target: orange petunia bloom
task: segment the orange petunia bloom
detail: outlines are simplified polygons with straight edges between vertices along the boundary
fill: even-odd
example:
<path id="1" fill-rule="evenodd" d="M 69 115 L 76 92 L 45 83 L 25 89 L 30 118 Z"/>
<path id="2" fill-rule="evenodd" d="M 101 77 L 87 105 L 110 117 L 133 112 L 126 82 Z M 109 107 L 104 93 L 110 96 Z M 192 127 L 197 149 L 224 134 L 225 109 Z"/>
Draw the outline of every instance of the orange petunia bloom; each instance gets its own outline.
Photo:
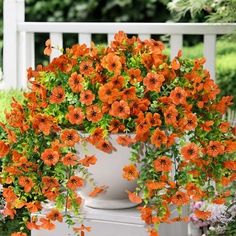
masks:
<path id="1" fill-rule="evenodd" d="M 123 168 L 123 178 L 129 181 L 133 181 L 138 178 L 139 174 L 139 173 L 135 165 L 131 164 L 132 165 L 126 166 Z"/>
<path id="2" fill-rule="evenodd" d="M 53 177 L 45 176 L 43 176 L 42 179 L 42 183 L 48 188 L 52 188 L 59 187 L 60 185 L 58 181 L 58 180 Z"/>
<path id="3" fill-rule="evenodd" d="M 232 153 L 236 151 L 236 141 L 230 140 L 226 140 L 225 143 L 225 152 L 230 153 Z"/>
<path id="4" fill-rule="evenodd" d="M 49 38 L 47 41 L 46 39 L 45 46 L 46 46 L 43 53 L 44 53 L 44 55 L 50 56 L 52 52 L 52 48 L 53 48 L 51 45 L 51 41 Z"/>
<path id="5" fill-rule="evenodd" d="M 175 105 L 184 104 L 186 104 L 186 99 L 187 95 L 185 90 L 183 88 L 179 87 L 175 87 L 175 89 L 171 91 L 170 96 L 170 97 L 172 101 Z"/>
<path id="6" fill-rule="evenodd" d="M 18 232 L 14 232 L 10 234 L 12 235 L 10 236 L 27 236 L 27 234 L 26 233 Z"/>
<path id="7" fill-rule="evenodd" d="M 37 201 L 32 201 L 34 202 L 29 202 L 26 204 L 26 208 L 28 209 L 30 213 L 34 213 L 40 211 L 42 208 L 41 203 Z"/>
<path id="8" fill-rule="evenodd" d="M 194 201 L 198 201 L 201 200 L 204 195 L 204 192 L 198 187 L 193 183 L 188 183 L 186 186 L 187 193 Z"/>
<path id="9" fill-rule="evenodd" d="M 172 196 L 171 200 L 173 204 L 178 205 L 176 206 L 181 206 L 189 203 L 189 199 L 190 200 L 188 195 L 185 193 L 181 191 L 177 191 L 174 196 Z"/>
<path id="10" fill-rule="evenodd" d="M 52 223 L 50 219 L 42 218 L 40 218 L 41 225 L 39 226 L 42 228 L 48 230 L 54 230 L 55 228 L 55 224 Z"/>
<path id="11" fill-rule="evenodd" d="M 117 101 L 112 104 L 110 112 L 110 115 L 117 117 L 121 119 L 125 119 L 129 117 L 130 115 L 130 108 L 127 102 L 123 100 L 119 101 Z"/>
<path id="12" fill-rule="evenodd" d="M 129 87 L 131 88 L 124 89 L 121 93 L 120 95 L 122 100 L 127 100 L 125 101 L 130 100 L 135 100 L 136 98 L 136 91 L 135 87 Z"/>
<path id="13" fill-rule="evenodd" d="M 180 67 L 180 63 L 178 59 L 176 58 L 174 58 L 171 63 L 171 66 L 173 70 L 178 70 Z"/>
<path id="14" fill-rule="evenodd" d="M 63 220 L 63 215 L 57 210 L 59 209 L 52 209 L 46 216 L 47 218 L 53 221 L 57 221 L 62 222 Z"/>
<path id="15" fill-rule="evenodd" d="M 220 128 L 221 132 L 225 133 L 229 130 L 230 126 L 230 123 L 228 122 L 223 122 L 219 125 L 219 130 Z"/>
<path id="16" fill-rule="evenodd" d="M 230 160 L 224 162 L 224 167 L 230 170 L 236 171 L 236 161 Z"/>
<path id="17" fill-rule="evenodd" d="M 209 219 L 210 215 L 211 217 L 211 212 L 209 211 L 202 211 L 198 209 L 197 208 L 194 212 L 195 216 L 200 219 L 202 220 L 206 220 Z"/>
<path id="18" fill-rule="evenodd" d="M 83 165 L 84 166 L 89 167 L 91 165 L 95 165 L 97 161 L 97 158 L 93 155 L 89 156 L 85 155 L 85 158 L 84 158 L 80 160 L 79 159 L 79 163 Z"/>
<path id="19" fill-rule="evenodd" d="M 130 81 L 128 81 L 132 84 L 134 84 L 138 82 L 141 82 L 143 79 L 141 75 L 141 70 L 139 69 L 132 68 L 127 71 L 129 76 L 130 76 Z"/>
<path id="20" fill-rule="evenodd" d="M 113 85 L 110 83 L 108 83 L 104 85 L 99 88 L 98 93 L 99 98 L 102 102 L 106 103 L 111 104 L 116 100 L 119 95 L 119 93 L 118 89 L 113 88 Z"/>
<path id="21" fill-rule="evenodd" d="M 151 143 L 157 147 L 158 148 L 162 147 L 161 146 L 161 145 L 165 145 L 167 142 L 167 137 L 164 131 L 163 131 L 158 128 L 157 127 L 151 137 Z"/>
<path id="22" fill-rule="evenodd" d="M 142 199 L 134 192 L 127 191 L 129 199 L 132 203 L 134 203 L 138 204 L 142 203 Z"/>
<path id="23" fill-rule="evenodd" d="M 53 118 L 50 116 L 42 114 L 38 114 L 34 116 L 32 121 L 33 125 L 33 128 L 42 132 L 46 135 L 50 135 L 49 134 L 52 129 L 54 125 L 53 122 Z"/>
<path id="24" fill-rule="evenodd" d="M 73 72 L 70 77 L 68 81 L 68 83 L 72 91 L 72 92 L 77 93 L 81 92 L 82 88 L 83 90 L 83 85 L 84 77 L 83 79 L 82 75 L 77 74 L 77 72 Z"/>
<path id="25" fill-rule="evenodd" d="M 154 181 L 147 181 L 146 185 L 149 191 L 161 189 L 165 187 L 166 185 L 166 183 L 162 181 L 156 182 L 158 181 L 152 182 Z"/>
<path id="26" fill-rule="evenodd" d="M 193 160 L 199 157 L 199 146 L 194 143 L 190 143 L 186 145 L 181 148 L 181 153 L 186 160 Z"/>
<path id="27" fill-rule="evenodd" d="M 45 149 L 45 151 L 41 154 L 41 158 L 44 162 L 46 165 L 51 166 L 56 165 L 56 164 L 59 160 L 59 154 L 58 152 L 51 149 Z"/>
<path id="28" fill-rule="evenodd" d="M 168 172 L 172 170 L 172 162 L 170 158 L 166 156 L 161 156 L 163 157 L 159 157 L 153 162 L 154 166 L 154 169 L 157 171 Z"/>
<path id="29" fill-rule="evenodd" d="M 112 119 L 109 125 L 109 130 L 111 133 L 115 133 L 122 132 L 125 130 L 125 126 L 122 122 L 117 119 Z"/>
<path id="30" fill-rule="evenodd" d="M 88 106 L 91 105 L 95 98 L 95 96 L 92 92 L 91 90 L 85 90 L 81 92 L 80 95 L 80 101 L 83 105 L 84 104 Z"/>
<path id="31" fill-rule="evenodd" d="M 135 140 L 129 136 L 127 135 L 123 135 L 125 136 L 120 136 L 116 139 L 117 143 L 123 146 L 130 146 L 135 143 Z"/>
<path id="32" fill-rule="evenodd" d="M 25 189 L 23 190 L 27 193 L 30 192 L 33 186 L 35 185 L 31 178 L 26 177 L 24 176 L 20 176 L 19 179 L 19 185 Z"/>
<path id="33" fill-rule="evenodd" d="M 177 125 L 177 121 L 178 111 L 174 105 L 170 105 L 172 106 L 168 106 L 168 107 L 164 112 L 165 121 L 167 125 L 173 125 L 175 128 Z"/>
<path id="34" fill-rule="evenodd" d="M 186 115 L 186 116 L 180 120 L 179 125 L 180 128 L 184 131 L 194 130 L 197 126 L 198 122 L 197 121 L 197 116 L 195 114 L 191 113 L 187 114 Z"/>
<path id="35" fill-rule="evenodd" d="M 86 137 L 86 141 L 87 141 L 93 144 L 93 145 L 97 144 L 100 140 L 104 138 L 104 129 L 100 128 L 96 128 L 92 133 L 92 135 L 90 135 L 87 139 Z"/>
<path id="36" fill-rule="evenodd" d="M 100 108 L 96 105 L 92 105 L 88 107 L 87 106 L 86 112 L 86 116 L 88 120 L 94 123 L 95 123 L 101 120 L 103 116 Z"/>
<path id="37" fill-rule="evenodd" d="M 115 149 L 109 141 L 102 139 L 100 139 L 97 144 L 95 144 L 97 148 L 103 151 L 104 152 L 108 153 L 112 153 L 113 149 L 114 151 Z"/>
<path id="38" fill-rule="evenodd" d="M 157 232 L 158 231 L 152 228 L 151 228 L 149 229 L 148 230 L 149 236 L 159 236 L 159 233 Z"/>
<path id="39" fill-rule="evenodd" d="M 108 53 L 107 55 L 102 58 L 101 65 L 105 68 L 110 72 L 114 73 L 115 75 L 119 75 L 121 72 L 122 64 L 121 62 L 121 58 L 113 53 Z"/>
<path id="40" fill-rule="evenodd" d="M 101 193 L 103 193 L 106 189 L 108 187 L 104 186 L 99 186 L 101 187 L 96 186 L 89 194 L 90 197 L 95 197 Z"/>
<path id="41" fill-rule="evenodd" d="M 74 106 L 70 105 L 68 108 L 69 113 L 67 113 L 65 117 L 66 117 L 66 118 L 71 124 L 75 124 L 77 125 L 82 123 L 84 119 L 85 116 L 84 115 L 81 108 L 77 107 L 76 109 Z"/>
<path id="42" fill-rule="evenodd" d="M 94 70 L 93 66 L 93 62 L 90 60 L 86 60 L 88 61 L 83 61 L 81 62 L 79 67 L 80 69 L 80 73 L 83 75 L 87 76 L 91 74 Z"/>
<path id="43" fill-rule="evenodd" d="M 124 87 L 125 81 L 124 77 L 122 76 L 115 76 L 111 78 L 110 83 L 111 84 L 113 88 L 120 89 Z"/>
<path id="44" fill-rule="evenodd" d="M 154 73 L 152 72 L 148 73 L 147 75 L 143 80 L 143 84 L 145 85 L 148 90 L 153 91 L 160 92 L 160 89 L 165 79 L 163 75 Z"/>
<path id="45" fill-rule="evenodd" d="M 143 112 L 147 111 L 150 104 L 150 101 L 149 100 L 144 98 L 145 99 L 137 99 L 133 101 L 130 102 L 131 114 L 132 115 L 136 115 L 136 116 L 141 112 Z"/>
<path id="46" fill-rule="evenodd" d="M 0 141 L 0 158 L 4 157 L 8 154 L 10 149 L 8 144 L 7 144 L 1 140 Z"/>
<path id="47" fill-rule="evenodd" d="M 54 88 L 52 89 L 54 90 L 52 90 L 50 98 L 49 98 L 51 103 L 59 104 L 63 102 L 65 98 L 65 92 L 63 87 L 59 86 Z"/>
<path id="48" fill-rule="evenodd" d="M 62 143 L 63 143 L 67 146 L 73 147 L 76 143 L 80 141 L 80 137 L 77 131 L 73 129 L 66 129 L 62 131 L 60 136 Z"/>
<path id="49" fill-rule="evenodd" d="M 16 215 L 16 211 L 12 206 L 12 204 L 8 202 L 5 207 L 2 214 L 4 215 L 2 216 L 8 216 L 11 218 L 9 219 L 14 219 L 15 215 Z"/>
<path id="50" fill-rule="evenodd" d="M 219 141 L 210 141 L 207 147 L 206 148 L 206 153 L 210 156 L 215 157 L 219 155 L 222 155 L 224 153 L 224 149 L 225 149 L 223 144 Z"/>
<path id="51" fill-rule="evenodd" d="M 9 188 L 3 188 L 3 192 L 2 194 L 6 201 L 7 202 L 12 202 L 16 200 L 17 198 L 17 197 L 12 188 L 8 187 Z"/>
<path id="52" fill-rule="evenodd" d="M 80 233 L 80 236 L 85 236 L 84 230 L 85 231 L 90 232 L 91 231 L 91 227 L 85 227 L 82 223 L 81 227 L 74 227 L 73 230 L 75 233 Z"/>
<path id="53" fill-rule="evenodd" d="M 150 126 L 153 127 L 160 126 L 162 122 L 160 118 L 160 115 L 157 113 L 152 114 L 151 112 L 148 112 L 145 117 Z"/>
<path id="54" fill-rule="evenodd" d="M 149 207 L 144 206 L 137 208 L 140 210 L 141 216 L 141 218 L 144 222 L 145 220 L 145 223 L 150 225 L 150 224 L 154 223 L 152 221 L 152 209 Z"/>
<path id="55" fill-rule="evenodd" d="M 214 123 L 214 121 L 210 120 L 207 121 L 202 124 L 201 123 L 201 128 L 205 131 L 209 131 L 213 128 L 211 128 Z"/>
<path id="56" fill-rule="evenodd" d="M 63 160 L 61 160 L 64 165 L 67 166 L 76 166 L 74 165 L 78 164 L 78 160 L 77 156 L 73 153 L 68 153 L 61 159 Z"/>
<path id="57" fill-rule="evenodd" d="M 32 217 L 30 222 L 28 222 L 26 223 L 26 227 L 30 230 L 39 230 L 40 228 L 39 224 L 38 226 L 37 223 L 37 219 L 34 218 L 36 217 Z"/>
<path id="58" fill-rule="evenodd" d="M 81 187 L 85 184 L 84 183 L 83 179 L 77 176 L 71 176 L 66 185 L 66 186 L 72 190 L 76 190 L 76 189 Z"/>

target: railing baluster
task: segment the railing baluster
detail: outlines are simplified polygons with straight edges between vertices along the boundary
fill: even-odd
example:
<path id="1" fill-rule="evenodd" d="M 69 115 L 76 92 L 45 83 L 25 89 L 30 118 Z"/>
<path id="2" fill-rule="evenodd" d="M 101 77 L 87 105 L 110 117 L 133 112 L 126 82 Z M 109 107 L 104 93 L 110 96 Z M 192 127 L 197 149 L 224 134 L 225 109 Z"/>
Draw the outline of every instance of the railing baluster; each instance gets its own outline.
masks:
<path id="1" fill-rule="evenodd" d="M 216 35 L 212 34 L 210 35 L 204 35 L 204 56 L 206 59 L 205 67 L 210 73 L 212 79 L 215 80 L 215 73 L 216 55 Z"/>
<path id="2" fill-rule="evenodd" d="M 61 50 L 63 47 L 63 37 L 62 33 L 50 33 L 50 37 L 51 43 L 54 48 L 52 51 L 51 55 L 50 56 L 50 61 L 54 60 L 52 59 L 59 56 L 62 54 Z"/>
<path id="3" fill-rule="evenodd" d="M 183 43 L 183 35 L 171 35 L 170 41 L 171 55 L 171 59 L 172 59 L 177 55 L 178 51 L 182 49 Z"/>
<path id="4" fill-rule="evenodd" d="M 93 35 L 89 34 L 80 33 L 79 36 L 79 43 L 81 44 L 85 44 L 89 47 L 91 43 L 92 36 Z"/>
<path id="5" fill-rule="evenodd" d="M 149 34 L 138 34 L 138 37 L 142 40 L 150 39 L 151 37 L 151 35 Z"/>

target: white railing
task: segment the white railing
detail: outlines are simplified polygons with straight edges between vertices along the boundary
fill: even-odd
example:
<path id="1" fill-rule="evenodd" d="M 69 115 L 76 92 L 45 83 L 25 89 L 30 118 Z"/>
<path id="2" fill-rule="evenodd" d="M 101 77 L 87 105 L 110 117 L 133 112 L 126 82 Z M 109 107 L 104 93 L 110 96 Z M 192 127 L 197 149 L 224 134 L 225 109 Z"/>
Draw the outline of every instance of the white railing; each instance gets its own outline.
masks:
<path id="1" fill-rule="evenodd" d="M 53 45 L 62 48 L 63 46 L 63 33 L 78 33 L 78 42 L 83 43 L 90 44 L 92 34 L 106 34 L 108 43 L 112 40 L 114 34 L 119 31 L 122 30 L 128 34 L 138 34 L 141 39 L 149 38 L 153 35 L 170 35 L 170 40 L 171 56 L 172 58 L 177 54 L 178 50 L 182 48 L 183 44 L 183 35 L 203 35 L 204 41 L 204 45 L 203 54 L 207 60 L 205 67 L 209 70 L 213 79 L 215 78 L 216 36 L 232 33 L 236 28 L 236 24 L 231 24 L 183 23 L 76 23 L 68 22 L 59 23 L 45 22 L 41 23 L 35 22 L 25 22 L 25 9 L 24 0 L 4 0 L 4 40 L 3 63 L 3 88 L 25 88 L 27 83 L 26 74 L 26 69 L 30 66 L 34 68 L 35 64 L 35 44 L 34 37 L 35 33 L 49 33 Z M 50 59 L 60 54 L 60 51 L 54 51 Z"/>

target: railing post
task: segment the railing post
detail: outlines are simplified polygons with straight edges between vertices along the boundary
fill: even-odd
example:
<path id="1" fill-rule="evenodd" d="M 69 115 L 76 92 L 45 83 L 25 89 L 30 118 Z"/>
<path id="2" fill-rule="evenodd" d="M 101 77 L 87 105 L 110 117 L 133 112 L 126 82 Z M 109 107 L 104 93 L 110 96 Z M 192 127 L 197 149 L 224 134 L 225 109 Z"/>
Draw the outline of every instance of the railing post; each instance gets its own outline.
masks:
<path id="1" fill-rule="evenodd" d="M 3 13 L 4 21 L 3 19 L 4 25 L 3 24 L 4 29 L 4 33 L 3 56 L 3 71 L 4 87 L 9 89 L 10 88 L 17 88 L 18 84 L 17 78 L 18 76 L 18 43 L 17 23 L 20 22 L 24 22 L 24 14 L 25 16 L 24 7 L 24 0 L 4 0 L 4 8 Z"/>

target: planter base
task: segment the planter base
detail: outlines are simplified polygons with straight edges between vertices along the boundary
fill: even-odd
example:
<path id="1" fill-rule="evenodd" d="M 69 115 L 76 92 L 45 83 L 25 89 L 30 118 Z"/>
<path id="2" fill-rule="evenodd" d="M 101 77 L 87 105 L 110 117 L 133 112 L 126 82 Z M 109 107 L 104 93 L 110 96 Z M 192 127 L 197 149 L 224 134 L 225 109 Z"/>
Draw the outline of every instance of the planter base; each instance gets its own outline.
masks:
<path id="1" fill-rule="evenodd" d="M 130 202 L 129 199 L 110 200 L 105 200 L 93 198 L 87 197 L 85 199 L 85 205 L 88 207 L 98 209 L 106 209 L 110 210 L 114 209 L 125 209 L 132 208 L 136 206 L 137 206 L 137 204 Z"/>

